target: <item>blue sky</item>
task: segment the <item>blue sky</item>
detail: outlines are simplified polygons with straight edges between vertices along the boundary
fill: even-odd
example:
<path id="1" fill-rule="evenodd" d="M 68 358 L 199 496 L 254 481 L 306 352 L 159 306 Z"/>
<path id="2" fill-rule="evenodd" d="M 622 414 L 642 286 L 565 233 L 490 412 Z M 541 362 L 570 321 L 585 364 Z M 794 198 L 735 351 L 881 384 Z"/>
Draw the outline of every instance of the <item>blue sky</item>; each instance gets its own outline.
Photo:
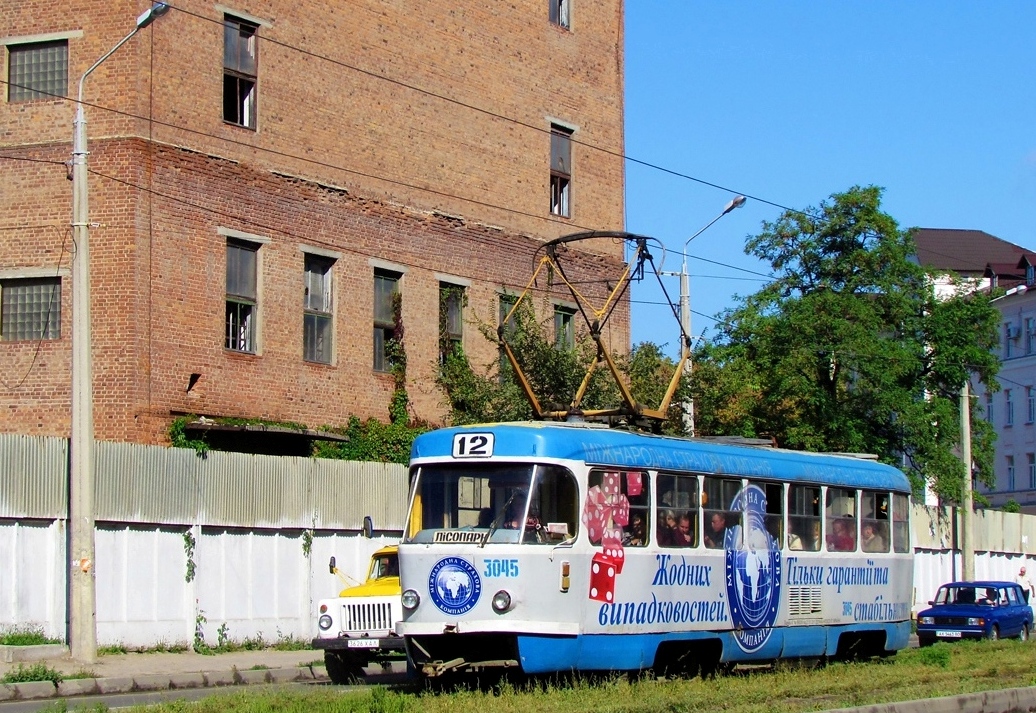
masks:
<path id="1" fill-rule="evenodd" d="M 884 186 L 883 208 L 904 227 L 978 229 L 1030 249 L 1036 249 L 1036 55 L 1036 2 L 868 1 L 629 0 L 626 4 L 626 155 L 635 161 L 627 162 L 627 230 L 657 238 L 669 248 L 665 269 L 679 272 L 684 241 L 719 214 L 737 192 L 750 197 L 743 207 L 725 216 L 688 245 L 693 334 L 714 335 L 712 315 L 734 304 L 733 295 L 756 292 L 769 267 L 744 254 L 745 237 L 759 232 L 761 221 L 775 219 L 784 207 L 804 209 L 854 185 Z M 672 355 L 678 347 L 678 325 L 659 290 L 644 282 L 633 287 L 633 341 L 665 344 Z M 666 277 L 666 287 L 675 302 L 679 294 L 678 277 Z"/>

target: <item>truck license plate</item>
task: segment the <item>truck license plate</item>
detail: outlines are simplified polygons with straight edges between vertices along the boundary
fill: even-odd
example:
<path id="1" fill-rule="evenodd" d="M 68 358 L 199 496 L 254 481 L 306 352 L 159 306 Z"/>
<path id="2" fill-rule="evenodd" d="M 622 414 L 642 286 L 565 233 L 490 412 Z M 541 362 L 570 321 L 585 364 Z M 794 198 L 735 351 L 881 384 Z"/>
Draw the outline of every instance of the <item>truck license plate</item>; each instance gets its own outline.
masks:
<path id="1" fill-rule="evenodd" d="M 379 640 L 375 639 L 350 639 L 347 643 L 347 648 L 378 648 L 379 644 Z"/>

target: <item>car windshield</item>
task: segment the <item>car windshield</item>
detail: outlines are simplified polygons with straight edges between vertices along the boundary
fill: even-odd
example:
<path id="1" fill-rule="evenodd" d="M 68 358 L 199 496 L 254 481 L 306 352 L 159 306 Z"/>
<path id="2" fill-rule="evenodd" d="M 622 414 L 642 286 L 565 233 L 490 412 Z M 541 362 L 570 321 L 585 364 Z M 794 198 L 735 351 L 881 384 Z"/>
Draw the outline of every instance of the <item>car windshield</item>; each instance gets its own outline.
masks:
<path id="1" fill-rule="evenodd" d="M 1007 595 L 1005 590 L 999 590 L 995 587 L 976 585 L 954 585 L 952 586 L 944 586 L 940 588 L 934 601 L 938 605 L 995 605 L 1001 601 L 1007 602 Z"/>

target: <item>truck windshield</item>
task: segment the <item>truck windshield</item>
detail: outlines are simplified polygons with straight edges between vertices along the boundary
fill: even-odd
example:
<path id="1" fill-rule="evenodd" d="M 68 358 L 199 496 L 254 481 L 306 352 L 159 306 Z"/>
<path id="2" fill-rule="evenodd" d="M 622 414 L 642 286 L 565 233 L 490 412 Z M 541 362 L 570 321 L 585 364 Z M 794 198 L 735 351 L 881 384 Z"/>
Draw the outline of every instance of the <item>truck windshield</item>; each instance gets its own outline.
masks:
<path id="1" fill-rule="evenodd" d="M 554 544 L 568 541 L 575 536 L 578 519 L 576 482 L 571 473 L 560 466 L 548 465 L 493 463 L 452 463 L 420 466 L 413 473 L 414 494 L 408 520 L 406 541 L 418 543 L 451 543 L 488 544 L 503 543 Z"/>
<path id="2" fill-rule="evenodd" d="M 368 580 L 376 580 L 391 577 L 399 577 L 398 558 L 396 554 L 383 554 L 375 556 L 372 560 Z"/>

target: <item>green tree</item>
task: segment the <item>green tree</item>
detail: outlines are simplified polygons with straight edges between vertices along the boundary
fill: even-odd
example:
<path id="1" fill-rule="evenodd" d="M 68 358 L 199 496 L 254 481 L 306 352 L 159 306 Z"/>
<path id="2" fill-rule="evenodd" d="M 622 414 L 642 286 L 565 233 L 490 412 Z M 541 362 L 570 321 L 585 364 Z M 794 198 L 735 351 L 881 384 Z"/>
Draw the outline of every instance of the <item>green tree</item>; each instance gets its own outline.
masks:
<path id="1" fill-rule="evenodd" d="M 696 426 L 701 434 L 772 436 L 784 447 L 808 450 L 875 453 L 884 461 L 899 465 L 904 457 L 916 488 L 927 480 L 943 497 L 960 500 L 965 472 L 956 451 L 960 441 L 959 395 L 970 373 L 994 390 L 998 361 L 991 351 L 996 342 L 999 316 L 986 295 L 959 290 L 951 299 L 935 300 L 929 276 L 912 260 L 913 241 L 880 206 L 881 188 L 856 186 L 807 211 L 787 211 L 748 240 L 745 252 L 770 262 L 775 278 L 722 316 L 718 337 L 697 351 L 692 389 L 696 399 Z M 972 449 L 981 480 L 991 479 L 992 435 L 985 421 L 975 418 Z"/>

